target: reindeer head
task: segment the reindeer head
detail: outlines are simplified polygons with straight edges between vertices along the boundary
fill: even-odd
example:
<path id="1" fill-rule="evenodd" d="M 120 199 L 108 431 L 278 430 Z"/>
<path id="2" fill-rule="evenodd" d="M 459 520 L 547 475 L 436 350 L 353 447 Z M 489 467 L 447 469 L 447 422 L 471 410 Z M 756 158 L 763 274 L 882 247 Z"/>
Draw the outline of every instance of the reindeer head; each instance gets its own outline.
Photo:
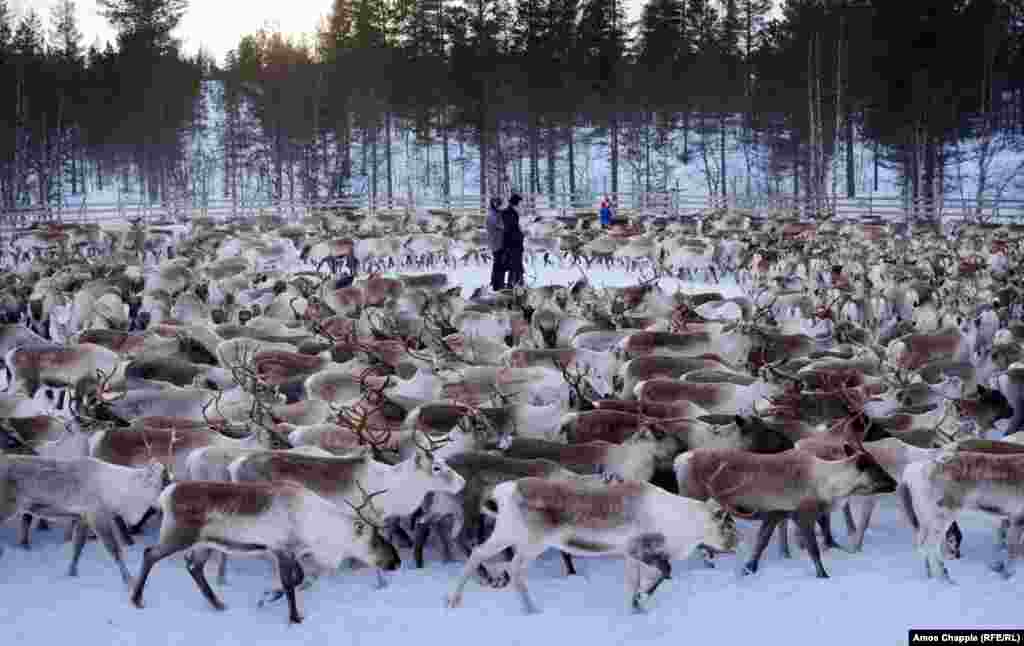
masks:
<path id="1" fill-rule="evenodd" d="M 373 507 L 372 498 L 386 493 L 386 489 L 369 495 L 357 480 L 356 485 L 362 497 L 362 501 L 357 506 L 346 500 L 345 503 L 354 513 L 351 523 L 352 540 L 348 542 L 352 551 L 348 556 L 371 566 L 387 571 L 397 570 L 401 562 L 396 548 L 382 536 L 382 529 L 378 524 L 382 514 Z"/>
<path id="2" fill-rule="evenodd" d="M 414 456 L 408 461 L 409 467 L 407 477 L 410 481 L 409 487 L 419 492 L 438 491 L 445 493 L 456 494 L 463 489 L 466 483 L 464 478 L 448 465 L 446 461 L 434 455 L 433 451 L 419 445 Z M 422 497 L 417 500 L 417 505 Z"/>
<path id="3" fill-rule="evenodd" d="M 844 461 L 852 472 L 853 483 L 851 495 L 869 495 L 881 493 L 895 493 L 898 483 L 878 463 L 874 458 L 861 447 L 855 448 L 849 444 L 844 443 L 843 448 L 847 457 Z"/>

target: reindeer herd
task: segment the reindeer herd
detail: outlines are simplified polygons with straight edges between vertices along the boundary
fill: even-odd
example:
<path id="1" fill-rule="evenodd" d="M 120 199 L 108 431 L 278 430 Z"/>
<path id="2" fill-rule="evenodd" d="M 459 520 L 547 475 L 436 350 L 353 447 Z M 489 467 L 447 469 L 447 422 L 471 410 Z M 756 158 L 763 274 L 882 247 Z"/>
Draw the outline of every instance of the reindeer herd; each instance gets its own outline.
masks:
<path id="1" fill-rule="evenodd" d="M 1024 277 L 1017 270 L 1024 247 L 1024 227 L 920 225 L 901 238 L 886 223 L 760 221 L 739 212 L 708 212 L 674 222 L 654 218 L 600 232 L 577 218 L 538 219 L 524 226 L 533 269 L 572 262 L 581 276 L 570 284 L 535 284 L 498 293 L 464 293 L 448 276 L 488 259 L 482 219 L 472 214 L 313 212 L 295 223 L 264 215 L 250 220 L 38 226 L 7 232 L 0 257 L 0 352 L 5 376 L 0 401 L 0 518 L 18 523 L 18 543 L 28 549 L 32 532 L 63 522 L 72 548 L 68 574 L 75 577 L 84 548 L 93 536 L 115 562 L 137 608 L 156 564 L 183 552 L 187 572 L 212 607 L 225 608 L 205 573 L 215 554 L 218 584 L 226 581 L 228 555 L 264 558 L 275 572 L 261 604 L 287 599 L 291 623 L 302 621 L 295 593 L 350 560 L 374 568 L 381 588 L 406 549 L 419 569 L 432 535 L 446 560 L 468 559 L 446 602 L 458 607 L 471 577 L 492 588 L 514 587 L 526 613 L 537 609 L 526 587 L 526 567 L 549 547 L 558 549 L 568 575 L 577 556 L 623 556 L 628 608 L 636 612 L 673 572 L 672 562 L 698 551 L 708 566 L 741 546 L 736 518 L 761 522 L 742 572 L 754 574 L 773 535 L 788 558 L 790 521 L 820 577 L 827 577 L 821 550 L 842 547 L 832 533 L 831 512 L 843 512 L 851 551 L 870 549 L 869 522 L 881 496 L 895 495 L 928 574 L 949 581 L 945 560 L 960 557 L 959 512 L 980 510 L 998 520 L 992 569 L 1009 578 L 1024 544 Z M 153 516 L 159 516 L 159 540 L 144 549 L 141 571 L 133 577 L 121 557 Z M 586 277 L 595 264 L 652 274 L 628 287 L 600 287 Z M 695 294 L 665 287 L 674 277 L 704 282 L 707 290 Z"/>

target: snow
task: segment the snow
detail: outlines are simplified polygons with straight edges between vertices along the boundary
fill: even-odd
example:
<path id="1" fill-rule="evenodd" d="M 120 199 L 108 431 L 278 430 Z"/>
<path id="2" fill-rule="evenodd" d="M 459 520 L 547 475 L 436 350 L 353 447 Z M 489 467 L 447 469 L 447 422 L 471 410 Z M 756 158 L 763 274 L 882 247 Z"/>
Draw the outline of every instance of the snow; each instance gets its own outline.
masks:
<path id="1" fill-rule="evenodd" d="M 0 621 L 4 626 L 5 643 L 61 643 L 68 638 L 83 644 L 209 645 L 268 644 L 298 638 L 314 644 L 354 645 L 438 642 L 450 646 L 572 642 L 589 646 L 620 643 L 672 644 L 718 638 L 731 645 L 777 638 L 795 646 L 826 643 L 830 646 L 906 643 L 908 628 L 1012 627 L 1016 624 L 1018 579 L 1004 580 L 986 568 L 993 543 L 995 521 L 967 514 L 960 519 L 964 537 L 962 560 L 949 563 L 956 587 L 926 579 L 923 563 L 911 546 L 911 532 L 891 495 L 880 504 L 860 555 L 828 550 L 822 557 L 832 579 L 816 580 L 811 560 L 792 540 L 794 559 L 781 559 L 774 541 L 765 552 L 758 575 L 740 578 L 739 569 L 757 528 L 746 520 L 738 523 L 744 538 L 740 556 L 719 556 L 716 569 L 708 569 L 695 557 L 673 563 L 674 575 L 653 597 L 647 614 L 635 615 L 626 610 L 622 559 L 577 558 L 578 577 L 563 577 L 559 556 L 551 550 L 529 568 L 529 586 L 542 614 L 524 617 L 517 595 L 509 588 L 495 592 L 470 582 L 461 609 L 445 609 L 444 602 L 463 563 L 442 564 L 436 551 L 428 550 L 426 569 L 414 570 L 410 550 L 402 550 L 402 569 L 387 575 L 389 586 L 377 591 L 371 569 L 343 570 L 298 595 L 304 624 L 289 627 L 284 602 L 262 608 L 256 606 L 263 590 L 274 585 L 267 562 L 234 558 L 229 562 L 227 587 L 215 588 L 229 607 L 223 614 L 212 610 L 185 571 L 181 554 L 157 564 L 145 590 L 146 608 L 134 609 L 112 561 L 95 540 L 87 544 L 77 580 L 66 576 L 71 547 L 63 541 L 62 527 L 34 532 L 30 551 L 17 547 L 16 519 L 0 527 L 0 544 L 6 548 L 0 560 Z M 139 572 L 143 548 L 157 541 L 158 523 L 152 521 L 134 546 L 124 549 L 129 570 Z M 449 272 L 455 280 L 471 289 L 486 282 L 489 268 L 480 266 Z M 624 285 L 636 280 L 615 270 L 593 269 L 588 272 L 595 285 Z M 572 268 L 540 269 L 546 282 L 571 282 L 580 274 Z M 845 539 L 840 515 L 833 516 L 838 541 Z M 720 287 L 680 283 L 687 291 Z M 672 290 L 678 282 L 664 278 L 663 286 Z"/>

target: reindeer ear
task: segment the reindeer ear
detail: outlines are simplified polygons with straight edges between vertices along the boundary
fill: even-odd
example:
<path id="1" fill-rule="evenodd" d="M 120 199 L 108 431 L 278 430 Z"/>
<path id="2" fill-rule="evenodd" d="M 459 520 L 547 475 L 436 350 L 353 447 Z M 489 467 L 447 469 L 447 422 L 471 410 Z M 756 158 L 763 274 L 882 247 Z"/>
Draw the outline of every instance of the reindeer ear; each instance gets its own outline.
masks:
<path id="1" fill-rule="evenodd" d="M 857 453 L 849 444 L 845 443 L 843 445 L 844 454 L 848 457 L 854 457 Z"/>
<path id="2" fill-rule="evenodd" d="M 738 427 L 742 430 L 746 427 L 747 423 L 746 419 L 742 416 L 737 413 L 734 417 L 734 421 Z"/>
<path id="3" fill-rule="evenodd" d="M 366 524 L 361 520 L 356 520 L 353 525 L 353 529 L 356 536 L 362 536 L 366 530 Z"/>

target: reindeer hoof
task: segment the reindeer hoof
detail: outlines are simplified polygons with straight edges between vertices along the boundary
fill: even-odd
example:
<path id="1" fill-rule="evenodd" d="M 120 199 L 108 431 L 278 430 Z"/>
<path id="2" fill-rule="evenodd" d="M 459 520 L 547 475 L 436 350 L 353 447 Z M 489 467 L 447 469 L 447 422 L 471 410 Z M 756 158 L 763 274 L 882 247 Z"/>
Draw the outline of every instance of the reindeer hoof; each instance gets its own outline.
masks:
<path id="1" fill-rule="evenodd" d="M 631 607 L 631 612 L 634 614 L 647 614 L 647 608 L 643 605 L 649 596 L 644 593 L 639 593 L 633 596 Z"/>
<path id="2" fill-rule="evenodd" d="M 77 568 L 70 568 L 67 573 L 68 578 L 69 577 L 76 577 L 76 579 L 79 575 Z"/>
<path id="3" fill-rule="evenodd" d="M 741 572 L 742 575 L 745 576 L 756 574 L 758 570 L 758 564 L 755 562 L 748 562 L 743 568 Z"/>
<path id="4" fill-rule="evenodd" d="M 290 624 L 298 624 L 302 623 L 304 618 L 301 615 L 296 614 L 290 615 L 289 620 Z"/>
<path id="5" fill-rule="evenodd" d="M 284 597 L 284 589 L 280 590 L 269 590 L 264 592 L 262 597 L 256 607 L 262 608 L 266 605 L 275 603 Z"/>
<path id="6" fill-rule="evenodd" d="M 826 572 L 822 571 L 823 572 L 819 572 L 816 574 L 816 578 L 823 579 L 829 579 L 830 577 Z"/>
<path id="7" fill-rule="evenodd" d="M 131 601 L 132 605 L 139 609 L 143 609 L 145 607 L 142 598 L 137 596 L 132 596 Z"/>
<path id="8" fill-rule="evenodd" d="M 994 572 L 999 573 L 1003 573 L 1006 568 L 1006 563 L 1002 561 L 997 561 L 989 563 L 989 568 Z"/>
<path id="9" fill-rule="evenodd" d="M 461 607 L 462 601 L 461 595 L 451 595 L 446 598 L 446 607 L 452 609 Z"/>

